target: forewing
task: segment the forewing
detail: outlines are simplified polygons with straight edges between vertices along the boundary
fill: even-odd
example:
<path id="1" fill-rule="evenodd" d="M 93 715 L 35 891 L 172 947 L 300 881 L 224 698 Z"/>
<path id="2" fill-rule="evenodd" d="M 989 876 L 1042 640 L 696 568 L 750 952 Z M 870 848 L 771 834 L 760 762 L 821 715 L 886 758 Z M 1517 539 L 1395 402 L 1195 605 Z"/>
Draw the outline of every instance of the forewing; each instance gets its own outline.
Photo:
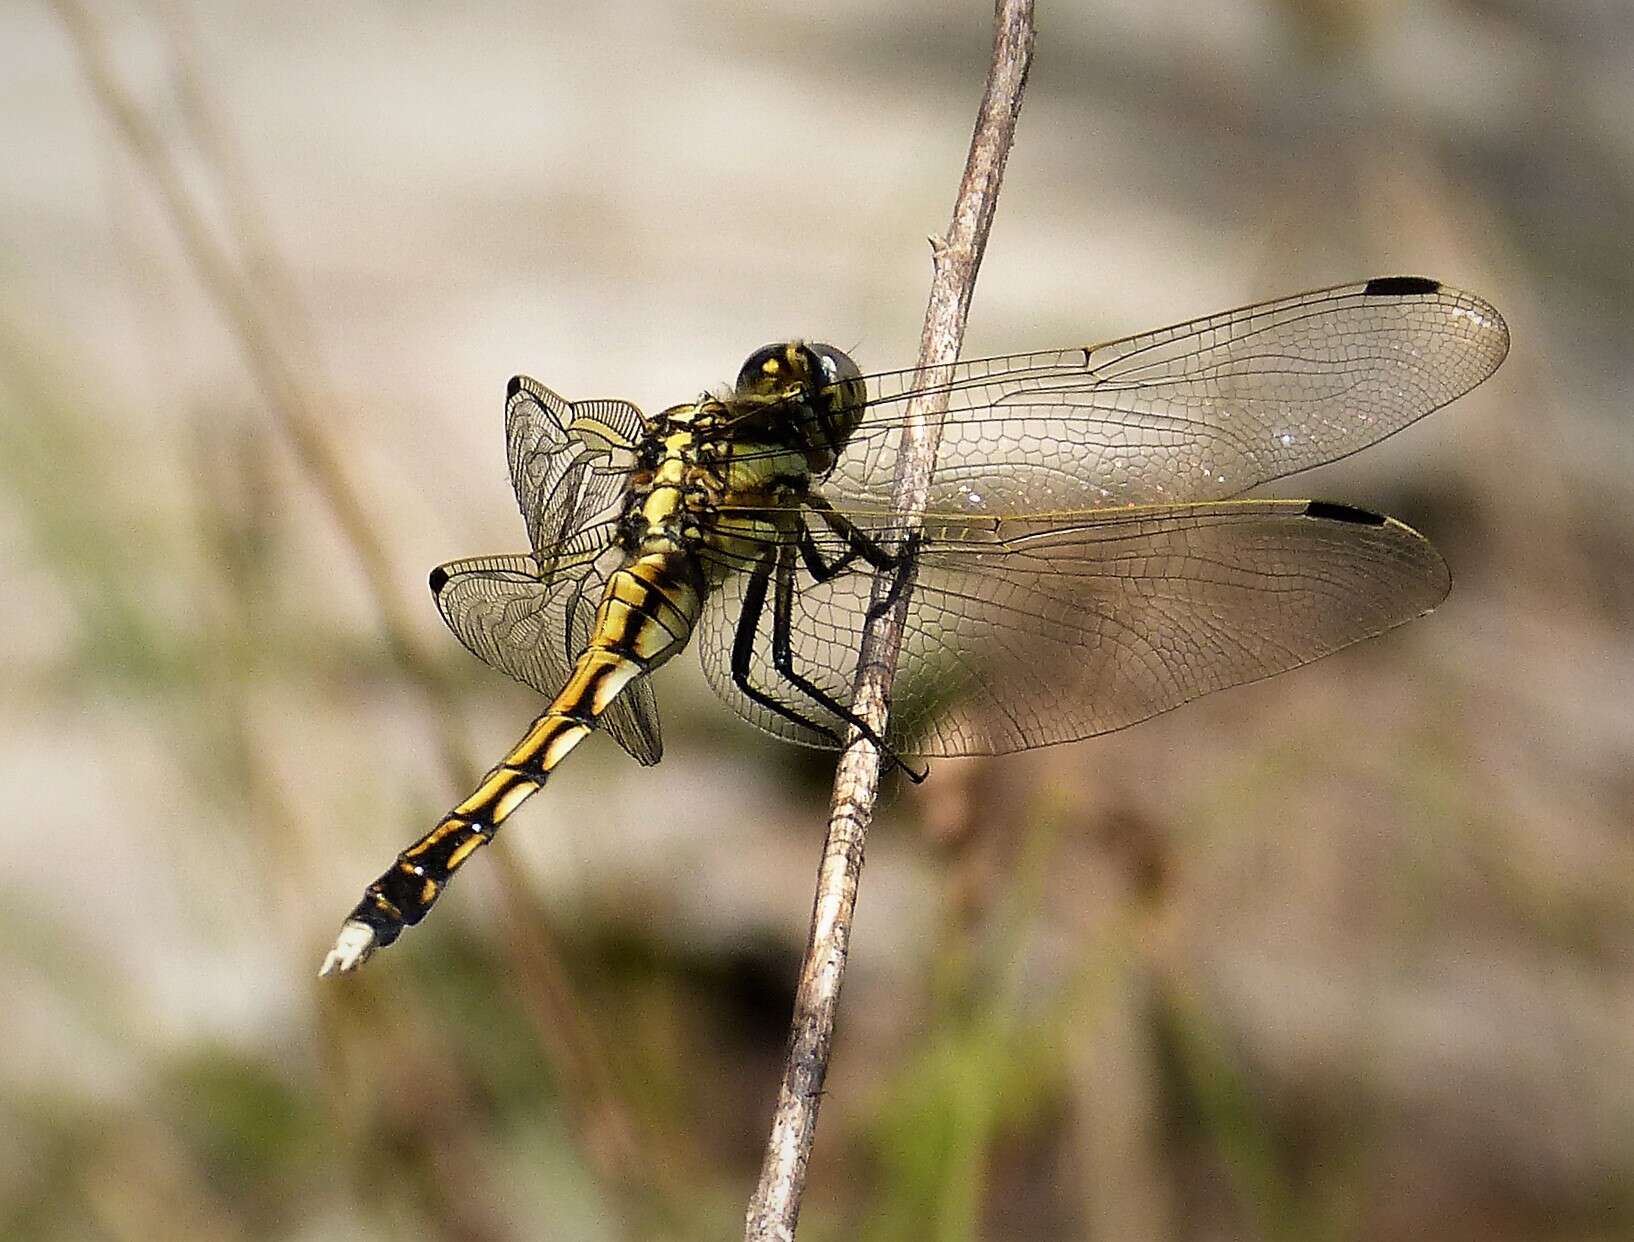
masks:
<path id="1" fill-rule="evenodd" d="M 1394 277 L 1320 290 L 1223 313 L 1098 346 L 965 361 L 941 373 L 949 401 L 928 508 L 987 514 L 1060 512 L 1132 504 L 1169 504 L 1229 498 L 1265 482 L 1349 455 L 1391 434 L 1474 387 L 1495 370 L 1507 352 L 1508 332 L 1500 314 L 1483 300 L 1422 277 Z M 886 509 L 902 420 L 915 380 L 911 370 L 868 377 L 869 407 L 822 492 L 842 507 Z"/>
<path id="2" fill-rule="evenodd" d="M 468 649 L 486 663 L 550 698 L 565 686 L 574 659 L 583 648 L 599 601 L 609 558 L 604 549 L 588 548 L 552 556 L 558 571 L 546 581 L 532 555 L 473 558 L 450 563 L 432 572 L 431 585 L 440 612 L 452 631 Z M 628 752 L 642 764 L 656 764 L 663 752 L 656 703 L 647 678 L 636 678 L 602 716 L 603 728 Z"/>
<path id="3" fill-rule="evenodd" d="M 642 431 L 641 415 L 635 407 L 622 401 L 598 400 L 570 403 L 532 379 L 520 375 L 509 382 L 506 410 L 507 450 L 514 489 L 542 575 L 548 580 L 555 573 L 558 551 L 574 548 L 582 531 L 607 519 L 616 508 L 627 472 L 626 451 Z"/>
<path id="4" fill-rule="evenodd" d="M 1213 691 L 1287 671 L 1421 615 L 1446 596 L 1450 576 L 1430 543 L 1401 523 L 1341 506 L 1305 501 L 1240 501 L 1059 515 L 1049 520 L 967 520 L 958 515 L 931 514 L 910 600 L 890 719 L 889 741 L 904 754 L 936 756 L 991 754 L 1075 740 L 1124 727 Z M 848 572 L 820 584 L 799 573 L 789 639 L 797 669 L 842 704 L 847 703 L 873 574 Z M 741 716 L 764 730 L 797 742 L 826 747 L 825 738 L 754 703 L 733 683 L 730 657 L 744 590 L 741 576 L 712 597 L 697 641 L 711 685 Z M 788 688 L 772 665 L 773 619 L 768 610 L 758 624 L 751 678 L 805 716 L 843 735 L 843 722 Z"/>

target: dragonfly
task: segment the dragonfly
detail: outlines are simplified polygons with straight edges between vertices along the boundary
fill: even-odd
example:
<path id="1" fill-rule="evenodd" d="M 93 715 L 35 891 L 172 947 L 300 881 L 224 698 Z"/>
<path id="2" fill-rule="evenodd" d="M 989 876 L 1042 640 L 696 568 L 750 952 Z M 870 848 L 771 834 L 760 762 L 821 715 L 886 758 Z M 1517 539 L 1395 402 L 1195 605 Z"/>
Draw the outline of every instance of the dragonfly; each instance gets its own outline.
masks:
<path id="1" fill-rule="evenodd" d="M 747 722 L 793 743 L 840 749 L 857 730 L 889 759 L 996 754 L 1078 740 L 1124 727 L 1209 693 L 1296 668 L 1431 611 L 1451 589 L 1448 567 L 1426 538 L 1398 520 L 1335 502 L 1241 498 L 1251 488 L 1361 451 L 1474 388 L 1499 367 L 1509 347 L 1505 320 L 1487 301 L 1425 277 L 1383 277 L 1247 306 L 1108 343 L 961 361 L 925 377 L 913 368 L 865 375 L 846 354 L 826 343 L 783 341 L 753 352 L 730 389 L 648 415 L 624 400 L 568 401 L 526 376 L 510 381 L 505 410 L 509 469 L 531 548 L 524 553 L 457 560 L 431 571 L 429 588 L 449 629 L 478 658 L 549 698 L 545 711 L 473 791 L 367 887 L 321 967 L 324 975 L 352 970 L 426 916 L 456 873 L 588 734 L 600 728 L 641 764 L 657 763 L 663 746 L 650 674 L 692 643 L 713 689 Z M 880 573 L 907 597 L 888 726 L 880 737 L 850 709 L 857 650 Z M 903 421 L 917 398 L 946 399 L 940 446 L 924 511 L 909 515 L 891 505 Z"/>

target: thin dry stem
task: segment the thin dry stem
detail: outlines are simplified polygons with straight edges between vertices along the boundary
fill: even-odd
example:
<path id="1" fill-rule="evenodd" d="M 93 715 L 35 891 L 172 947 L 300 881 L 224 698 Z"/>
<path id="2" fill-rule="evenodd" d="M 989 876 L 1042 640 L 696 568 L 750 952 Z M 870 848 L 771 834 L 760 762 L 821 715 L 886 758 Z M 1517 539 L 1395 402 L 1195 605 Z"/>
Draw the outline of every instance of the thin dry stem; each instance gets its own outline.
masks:
<path id="1" fill-rule="evenodd" d="M 124 142 L 157 191 L 202 284 L 226 317 L 253 379 L 289 439 L 308 478 L 314 481 L 362 568 L 387 639 L 402 666 L 439 709 L 450 708 L 448 691 L 414 637 L 405 601 L 394 580 L 385 548 L 316 416 L 317 403 L 288 356 L 286 334 L 279 332 L 226 248 L 214 236 L 161 131 L 117 77 L 101 33 L 81 0 L 55 0 L 55 8 L 78 49 L 87 81 Z M 449 770 L 461 774 L 475 770 L 475 764 L 451 736 L 442 739 Z"/>
<path id="2" fill-rule="evenodd" d="M 169 141 L 116 74 L 100 29 L 81 0 L 54 0 L 54 5 L 77 50 L 94 95 L 113 122 L 119 136 L 157 192 L 204 289 L 225 316 L 253 378 L 361 566 L 391 649 L 443 727 L 438 731 L 445 766 L 457 782 L 479 770 L 450 722 L 455 716 L 449 688 L 415 638 L 405 599 L 392 573 L 385 547 L 321 422 L 311 359 L 296 363 L 297 344 L 312 335 L 291 291 L 293 285 L 260 218 L 225 130 L 216 124 L 202 80 L 190 54 L 190 33 L 179 10 L 168 4 L 159 6 L 182 71 L 180 86 L 187 117 L 200 139 L 229 209 L 228 245 L 217 239 L 182 175 Z M 637 1125 L 617 1091 L 582 1009 L 572 996 L 543 924 L 534 919 L 531 943 L 510 945 L 519 976 L 528 986 L 529 1011 L 571 1097 L 587 1153 L 605 1180 L 660 1212 L 666 1208 L 653 1165 L 636 1144 Z M 524 882 L 513 865 L 496 869 L 507 921 L 524 926 L 529 903 Z M 277 294 L 268 305 L 263 291 L 269 285 Z"/>
<path id="3" fill-rule="evenodd" d="M 855 729 L 837 767 L 828 832 L 819 868 L 811 929 L 799 981 L 785 1067 L 759 1182 L 747 1214 L 746 1242 L 793 1242 L 829 1057 L 865 845 L 881 774 L 881 753 Z M 1022 99 L 1034 43 L 1032 0 L 997 0 L 993 58 L 947 237 L 932 240 L 934 271 L 922 337 L 917 387 L 932 394 L 910 406 L 894 481 L 893 504 L 901 512 L 920 514 L 928 496 L 947 396 L 934 394 L 935 381 L 958 357 L 966 321 Z M 852 707 L 878 736 L 885 736 L 889 702 L 912 582 L 892 594 L 895 574 L 885 570 L 876 577 L 869 623 L 865 625 Z M 916 518 L 902 534 L 910 539 L 919 526 Z"/>

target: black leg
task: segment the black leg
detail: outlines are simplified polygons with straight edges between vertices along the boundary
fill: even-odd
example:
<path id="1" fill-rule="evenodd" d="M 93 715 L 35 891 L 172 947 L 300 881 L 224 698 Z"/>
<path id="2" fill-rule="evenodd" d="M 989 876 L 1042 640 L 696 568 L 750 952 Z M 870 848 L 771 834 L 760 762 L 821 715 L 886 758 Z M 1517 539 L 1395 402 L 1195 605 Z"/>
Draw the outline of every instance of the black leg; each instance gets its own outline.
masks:
<path id="1" fill-rule="evenodd" d="M 904 558 L 887 550 L 862 531 L 818 494 L 807 494 L 803 499 L 803 504 L 818 515 L 834 532 L 846 540 L 849 551 L 835 564 L 842 564 L 859 556 L 877 569 L 899 568 Z"/>
<path id="2" fill-rule="evenodd" d="M 856 550 L 850 549 L 832 561 L 825 561 L 808 528 L 803 523 L 798 545 L 800 557 L 814 582 L 821 583 L 829 581 L 850 566 L 860 555 Z"/>
<path id="3" fill-rule="evenodd" d="M 809 719 L 759 689 L 751 682 L 752 660 L 759 622 L 764 610 L 769 582 L 778 561 L 767 558 L 753 569 L 744 588 L 742 607 L 734 636 L 731 669 L 734 683 L 750 700 L 783 718 L 826 737 L 837 746 L 843 743 L 841 735 L 833 729 Z"/>
<path id="4" fill-rule="evenodd" d="M 923 781 L 928 772 L 916 772 L 861 718 L 796 669 L 792 648 L 792 622 L 794 598 L 794 572 L 793 549 L 786 545 L 780 550 L 776 566 L 776 586 L 773 605 L 773 664 L 787 682 L 809 698 L 860 731 L 894 767 L 899 767 L 915 784 Z M 764 605 L 764 584 L 761 589 L 760 606 Z M 808 554 L 805 558 L 809 569 L 811 558 Z M 893 595 L 899 587 L 893 583 Z"/>
<path id="5" fill-rule="evenodd" d="M 868 610 L 867 616 L 869 620 L 874 620 L 894 608 L 908 585 L 915 560 L 920 535 L 916 533 L 908 537 L 894 567 L 895 572 L 890 586 L 885 596 Z"/>
<path id="6" fill-rule="evenodd" d="M 824 562 L 808 527 L 802 531 L 799 547 L 801 556 L 814 581 L 821 583 L 830 579 L 860 556 L 877 569 L 895 569 L 896 575 L 885 598 L 867 612 L 868 619 L 872 621 L 895 606 L 908 582 L 920 539 L 918 532 L 910 533 L 899 552 L 890 553 L 861 531 L 820 496 L 810 495 L 805 498 L 806 505 L 820 516 L 828 526 L 847 540 L 848 550 L 832 562 Z"/>

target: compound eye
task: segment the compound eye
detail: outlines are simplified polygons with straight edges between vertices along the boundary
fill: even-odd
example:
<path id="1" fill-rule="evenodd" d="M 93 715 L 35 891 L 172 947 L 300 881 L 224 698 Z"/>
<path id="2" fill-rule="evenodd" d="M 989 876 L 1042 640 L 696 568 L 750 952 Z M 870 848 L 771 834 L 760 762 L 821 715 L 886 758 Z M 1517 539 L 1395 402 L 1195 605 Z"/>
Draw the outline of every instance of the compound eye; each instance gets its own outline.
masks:
<path id="1" fill-rule="evenodd" d="M 788 346 L 784 342 L 764 345 L 750 354 L 740 369 L 736 384 L 739 391 L 755 391 L 788 384 L 791 378 L 788 361 Z"/>
<path id="2" fill-rule="evenodd" d="M 833 346 L 822 343 L 812 343 L 807 347 L 817 363 L 823 386 L 830 386 L 861 378 L 860 370 L 850 357 Z"/>
<path id="3" fill-rule="evenodd" d="M 855 362 L 843 352 L 828 344 L 812 343 L 807 349 L 815 365 L 817 390 L 813 395 L 813 406 L 821 433 L 821 443 L 812 445 L 807 457 L 812 469 L 820 473 L 832 468 L 836 456 L 860 423 L 867 403 L 866 385 Z"/>

